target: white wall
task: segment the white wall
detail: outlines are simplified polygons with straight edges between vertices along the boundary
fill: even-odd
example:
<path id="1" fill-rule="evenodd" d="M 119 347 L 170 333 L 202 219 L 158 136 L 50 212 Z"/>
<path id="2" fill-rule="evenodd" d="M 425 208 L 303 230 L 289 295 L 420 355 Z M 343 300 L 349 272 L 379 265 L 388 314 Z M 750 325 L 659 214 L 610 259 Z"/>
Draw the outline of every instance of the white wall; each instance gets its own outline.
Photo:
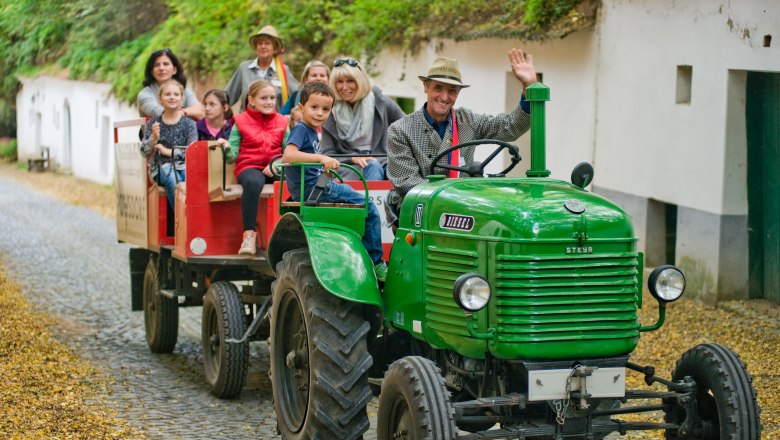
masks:
<path id="1" fill-rule="evenodd" d="M 117 101 L 110 93 L 110 85 L 90 82 L 65 80 L 51 77 L 42 76 L 35 78 L 20 78 L 22 89 L 17 96 L 17 135 L 19 160 L 23 162 L 32 157 L 40 157 L 40 146 L 49 146 L 52 166 L 72 173 L 77 176 L 105 184 L 112 183 L 114 173 L 113 122 L 137 118 L 137 110 Z M 41 126 L 37 129 L 35 120 L 40 113 Z"/>
<path id="2" fill-rule="evenodd" d="M 374 82 L 385 94 L 393 96 L 414 97 L 417 109 L 426 101 L 419 75 L 425 75 L 432 61 L 438 56 L 457 58 L 464 82 L 472 86 L 462 90 L 455 107 L 465 107 L 479 113 L 494 114 L 513 108 L 519 100 L 519 93 L 507 93 L 518 84 L 512 75 L 507 54 L 512 47 L 521 48 L 532 55 L 537 71 L 543 73 L 543 82 L 551 88 L 551 101 L 547 103 L 547 167 L 554 177 L 568 180 L 573 166 L 582 161 L 592 161 L 593 154 L 595 83 L 598 56 L 596 34 L 592 31 L 583 31 L 571 35 L 565 39 L 542 43 L 530 43 L 517 40 L 487 39 L 466 42 L 440 41 L 434 42 L 414 57 L 405 57 L 398 51 L 385 51 L 378 56 L 375 65 L 370 69 Z M 527 169 L 530 164 L 528 135 L 524 135 L 518 143 L 521 147 L 521 170 Z M 497 163 L 493 170 L 500 169 Z"/>
<path id="3" fill-rule="evenodd" d="M 734 2 L 717 2 L 709 0 L 691 0 L 671 2 L 667 0 L 603 0 L 599 23 L 600 45 L 597 81 L 598 105 L 595 122 L 597 182 L 599 186 L 716 214 L 747 214 L 744 147 L 727 150 L 727 122 L 739 123 L 728 117 L 727 103 L 738 104 L 738 99 L 729 98 L 730 83 L 736 88 L 740 78 L 730 78 L 729 72 L 735 70 L 780 71 L 780 3 L 774 0 L 757 0 Z M 692 65 L 691 104 L 675 104 L 678 65 Z M 771 48 L 763 47 L 764 34 L 773 36 Z M 740 131 L 738 127 L 731 130 L 732 135 Z"/>
<path id="4" fill-rule="evenodd" d="M 551 90 L 551 100 L 547 105 L 547 167 L 554 177 L 567 180 L 574 165 L 585 160 L 593 162 L 596 169 L 595 186 L 639 197 L 651 198 L 716 214 L 746 215 L 744 120 L 739 118 L 744 104 L 744 70 L 780 71 L 780 3 L 775 0 L 747 0 L 727 3 L 704 0 L 603 0 L 596 28 L 544 43 L 497 39 L 457 42 L 448 40 L 432 42 L 413 56 L 391 49 L 380 54 L 368 71 L 387 95 L 415 98 L 418 109 L 424 101 L 423 86 L 416 76 L 425 74 L 435 56 L 458 58 L 465 81 L 473 86 L 462 91 L 456 105 L 491 114 L 507 110 L 517 100 L 506 54 L 511 47 L 520 47 L 533 54 L 536 67 Z M 72 170 L 76 175 L 109 184 L 113 172 L 101 172 L 101 123 L 137 118 L 136 111 L 112 98 L 109 85 L 41 77 L 33 79 L 22 78 L 23 88 L 17 97 L 19 154 L 21 160 L 38 155 L 35 134 L 35 113 L 41 113 L 41 144 L 51 146 L 54 163 L 67 166 L 64 121 L 66 100 L 71 110 Z M 675 104 L 678 65 L 692 65 L 692 103 Z M 521 137 L 522 171 L 530 164 L 528 136 Z M 773 36 L 771 48 L 763 47 L 764 34 Z M 109 149 L 108 166 L 113 171 L 113 149 Z"/>

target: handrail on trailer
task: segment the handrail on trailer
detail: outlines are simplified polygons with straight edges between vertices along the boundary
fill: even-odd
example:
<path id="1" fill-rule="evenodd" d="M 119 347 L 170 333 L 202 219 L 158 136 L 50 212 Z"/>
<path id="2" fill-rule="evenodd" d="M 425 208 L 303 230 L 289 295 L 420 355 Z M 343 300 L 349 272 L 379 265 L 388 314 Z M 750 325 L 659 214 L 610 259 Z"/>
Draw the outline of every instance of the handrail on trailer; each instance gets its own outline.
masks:
<path id="1" fill-rule="evenodd" d="M 305 192 L 305 167 L 310 166 L 322 166 L 322 163 L 298 162 L 293 163 L 283 163 L 278 165 L 281 169 L 280 181 L 279 202 L 278 204 L 279 214 L 282 215 L 283 202 L 284 174 L 284 169 L 291 166 L 297 166 L 302 169 L 301 176 L 300 199 L 302 212 L 305 205 L 306 207 Z M 353 166 L 345 164 L 341 164 L 341 166 L 348 168 L 358 175 L 363 184 L 365 201 L 365 215 L 368 216 L 370 199 L 368 189 L 368 184 L 363 173 Z M 333 170 L 328 171 L 335 175 L 342 184 L 344 181 L 337 171 Z M 330 156 L 335 157 L 336 155 Z"/>

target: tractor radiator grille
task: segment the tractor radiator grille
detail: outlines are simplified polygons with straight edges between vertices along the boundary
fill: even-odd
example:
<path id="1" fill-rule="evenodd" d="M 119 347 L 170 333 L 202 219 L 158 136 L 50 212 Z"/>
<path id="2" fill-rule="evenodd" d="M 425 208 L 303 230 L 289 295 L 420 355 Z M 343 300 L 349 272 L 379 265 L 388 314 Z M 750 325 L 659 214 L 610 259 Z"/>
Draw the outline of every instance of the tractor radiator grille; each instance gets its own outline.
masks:
<path id="1" fill-rule="evenodd" d="M 495 320 L 492 324 L 498 332 L 498 341 L 509 343 L 603 340 L 631 338 L 638 335 L 636 304 L 638 283 L 637 256 L 635 252 L 618 254 L 577 256 L 527 256 L 499 255 L 495 261 L 496 269 L 494 285 Z"/>
<path id="2" fill-rule="evenodd" d="M 432 245 L 428 249 L 428 260 L 426 282 L 427 301 L 425 305 L 428 328 L 435 331 L 461 336 L 468 337 L 466 324 L 467 320 L 463 310 L 454 302 L 452 295 L 452 289 L 456 279 L 465 273 L 478 271 L 478 256 L 477 252 L 440 248 Z"/>

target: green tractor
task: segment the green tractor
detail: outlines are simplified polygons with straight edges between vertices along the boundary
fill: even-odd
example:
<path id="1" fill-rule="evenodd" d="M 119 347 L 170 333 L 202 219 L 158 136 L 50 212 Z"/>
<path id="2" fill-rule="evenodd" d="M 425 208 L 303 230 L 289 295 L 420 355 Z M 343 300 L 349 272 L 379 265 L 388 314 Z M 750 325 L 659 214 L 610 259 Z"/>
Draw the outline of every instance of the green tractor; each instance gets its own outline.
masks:
<path id="1" fill-rule="evenodd" d="M 520 160 L 516 146 L 488 139 L 478 143 L 499 145 L 484 163 L 461 169 L 474 178 L 448 179 L 436 174 L 407 194 L 401 207 L 384 286 L 378 284 L 360 238 L 366 213 L 364 206 L 281 203 L 284 213 L 272 236 L 267 255 L 276 272 L 270 316 L 271 378 L 279 431 L 285 439 L 360 439 L 370 426 L 366 406 L 378 392 L 377 439 L 602 438 L 613 432 L 623 434 L 632 430 L 664 430 L 668 439 L 758 439 L 760 434 L 759 410 L 750 374 L 735 352 L 716 344 L 699 345 L 682 354 L 670 379 L 656 377 L 653 367 L 632 364 L 630 357 L 642 332 L 657 330 L 664 322 L 666 303 L 679 299 L 685 288 L 684 274 L 674 266 L 657 267 L 649 277 L 648 288 L 658 303 L 658 322 L 642 326 L 636 312 L 642 305 L 643 255 L 635 249 L 637 241 L 628 215 L 611 201 L 585 190 L 592 180 L 593 168 L 583 163 L 572 173 L 572 183 L 551 179 L 545 167 L 544 102 L 549 100 L 549 88 L 537 83 L 526 91 L 532 106 L 531 166 L 525 179 L 503 176 Z M 506 148 L 512 156 L 512 165 L 500 174 L 483 177 L 486 164 Z M 664 412 L 664 423 L 624 421 L 619 415 L 643 412 Z M 626 372 L 640 373 L 648 385 L 659 383 L 664 389 L 627 390 Z M 474 148 L 474 142 L 451 148 Z"/>

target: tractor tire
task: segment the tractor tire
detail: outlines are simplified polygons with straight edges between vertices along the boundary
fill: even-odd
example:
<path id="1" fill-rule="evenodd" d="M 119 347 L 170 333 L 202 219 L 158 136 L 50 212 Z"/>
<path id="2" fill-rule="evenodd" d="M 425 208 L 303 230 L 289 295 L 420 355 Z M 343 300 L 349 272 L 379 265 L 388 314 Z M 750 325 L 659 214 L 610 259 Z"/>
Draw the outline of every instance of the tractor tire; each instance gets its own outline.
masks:
<path id="1" fill-rule="evenodd" d="M 202 345 L 204 372 L 207 380 L 211 387 L 212 394 L 219 398 L 227 399 L 239 396 L 245 383 L 248 369 L 249 353 L 249 344 L 247 340 L 241 343 L 227 343 L 227 339 L 241 339 L 247 329 L 244 306 L 237 288 L 233 283 L 226 281 L 220 281 L 212 284 L 205 295 L 202 312 Z"/>
<path id="2" fill-rule="evenodd" d="M 373 361 L 368 352 L 366 336 L 371 326 L 363 317 L 362 305 L 341 299 L 324 290 L 315 276 L 307 248 L 287 251 L 276 267 L 277 279 L 273 284 L 273 299 L 271 312 L 270 347 L 271 378 L 278 429 L 283 439 L 359 439 L 370 428 L 366 407 L 372 397 L 368 381 L 368 373 Z"/>
<path id="3" fill-rule="evenodd" d="M 694 380 L 698 388 L 696 396 L 698 417 L 691 432 L 678 432 L 678 430 L 666 430 L 666 439 L 721 439 L 725 440 L 748 439 L 759 439 L 761 428 L 759 417 L 760 411 L 756 398 L 757 394 L 752 384 L 753 378 L 748 372 L 744 363 L 735 352 L 718 344 L 702 344 L 689 349 L 677 362 L 676 367 L 672 374 L 672 380 L 677 381 L 689 376 Z M 665 415 L 666 423 L 682 423 L 687 416 L 683 407 L 675 405 Z"/>
<path id="4" fill-rule="evenodd" d="M 407 356 L 391 364 L 384 378 L 378 404 L 377 427 L 377 440 L 391 440 L 401 438 L 412 440 L 434 439 L 439 440 L 455 438 L 458 432 L 456 427 L 454 411 L 446 385 L 438 367 L 431 360 L 417 356 Z"/>
<path id="5" fill-rule="evenodd" d="M 160 294 L 162 283 L 157 266 L 158 258 L 153 256 L 148 261 L 144 275 L 143 290 L 143 307 L 146 339 L 150 350 L 154 353 L 171 353 L 176 345 L 178 330 L 179 313 L 177 300 L 166 297 Z"/>

